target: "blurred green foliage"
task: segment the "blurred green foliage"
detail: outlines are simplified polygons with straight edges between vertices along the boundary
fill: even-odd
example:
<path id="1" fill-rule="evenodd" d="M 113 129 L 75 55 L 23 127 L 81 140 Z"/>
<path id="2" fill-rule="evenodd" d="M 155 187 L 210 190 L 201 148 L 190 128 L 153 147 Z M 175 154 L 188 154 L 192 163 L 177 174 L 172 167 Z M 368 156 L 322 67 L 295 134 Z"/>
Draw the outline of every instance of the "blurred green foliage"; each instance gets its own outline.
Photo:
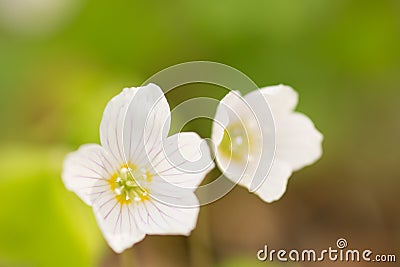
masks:
<path id="1" fill-rule="evenodd" d="M 399 172 L 392 171 L 398 160 L 398 152 L 391 148 L 399 145 L 400 127 L 398 121 L 398 102 L 400 98 L 400 2 L 393 0 L 376 1 L 320 0 L 293 1 L 289 0 L 271 1 L 260 0 L 240 1 L 162 1 L 113 1 L 88 0 L 75 3 L 77 7 L 58 11 L 59 16 L 65 16 L 65 22 L 41 33 L 33 23 L 24 25 L 24 31 L 18 31 L 0 18 L 0 120 L 2 124 L 0 150 L 0 265 L 31 266 L 96 266 L 105 246 L 90 210 L 62 185 L 60 174 L 63 156 L 83 143 L 99 141 L 98 128 L 103 110 L 108 100 L 125 86 L 137 86 L 157 71 L 174 64 L 195 60 L 209 60 L 228 64 L 244 72 L 261 86 L 282 83 L 291 85 L 300 92 L 299 110 L 309 114 L 325 136 L 325 157 L 318 170 L 321 176 L 325 176 L 323 169 L 338 163 L 363 169 L 361 178 L 375 182 L 376 174 L 394 180 Z M 195 92 L 188 90 L 180 94 L 171 94 L 168 99 L 172 107 Z M 202 131 L 207 123 L 196 123 L 192 130 Z M 221 92 L 206 91 L 210 96 L 221 98 Z M 7 13 L 7 0 L 1 7 Z M 224 266 L 250 266 L 245 263 Z"/>
<path id="2" fill-rule="evenodd" d="M 81 201 L 71 196 L 73 194 L 66 191 L 59 178 L 59 169 L 58 164 L 66 149 L 52 148 L 48 150 L 15 144 L 2 149 L 0 156 L 0 167 L 2 171 L 2 178 L 0 182 L 0 208 L 1 212 L 0 221 L 0 266 L 60 266 L 88 266 L 94 263 L 96 254 L 99 249 L 100 233 L 96 228 L 89 208 L 85 207 Z"/>

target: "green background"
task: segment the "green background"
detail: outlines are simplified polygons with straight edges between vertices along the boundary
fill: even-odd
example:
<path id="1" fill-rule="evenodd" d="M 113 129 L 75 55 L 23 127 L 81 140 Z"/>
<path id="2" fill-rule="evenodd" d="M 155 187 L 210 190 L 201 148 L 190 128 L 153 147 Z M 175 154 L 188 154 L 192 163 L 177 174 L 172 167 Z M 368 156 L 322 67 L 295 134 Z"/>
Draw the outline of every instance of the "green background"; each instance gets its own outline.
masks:
<path id="1" fill-rule="evenodd" d="M 337 239 L 344 236 L 352 247 L 384 253 L 398 253 L 400 246 L 400 217 L 398 205 L 400 142 L 399 104 L 400 92 L 400 1 L 303 0 L 193 1 L 168 1 L 36 0 L 0 1 L 0 266 L 118 266 L 126 263 L 141 266 L 271 266 L 266 263 L 257 263 L 255 252 L 266 244 L 274 248 L 324 248 L 335 245 Z M 99 142 L 99 123 L 107 101 L 127 86 L 138 86 L 153 74 L 171 65 L 194 60 L 206 60 L 224 63 L 244 72 L 261 87 L 281 83 L 291 85 L 301 94 L 298 110 L 310 116 L 325 137 L 323 158 L 315 165 L 293 175 L 284 198 L 274 204 L 266 204 L 240 187 L 218 202 L 202 208 L 198 225 L 191 238 L 175 237 L 149 237 L 123 255 L 116 255 L 107 246 L 96 224 L 90 208 L 63 187 L 60 177 L 63 157 L 83 143 Z M 177 94 L 166 95 L 172 107 L 198 91 L 190 87 Z M 209 122 L 195 122 L 187 128 L 200 132 L 204 138 L 209 136 Z M 205 90 L 205 95 L 221 99 L 221 91 Z M 310 266 L 309 262 L 290 266 Z"/>

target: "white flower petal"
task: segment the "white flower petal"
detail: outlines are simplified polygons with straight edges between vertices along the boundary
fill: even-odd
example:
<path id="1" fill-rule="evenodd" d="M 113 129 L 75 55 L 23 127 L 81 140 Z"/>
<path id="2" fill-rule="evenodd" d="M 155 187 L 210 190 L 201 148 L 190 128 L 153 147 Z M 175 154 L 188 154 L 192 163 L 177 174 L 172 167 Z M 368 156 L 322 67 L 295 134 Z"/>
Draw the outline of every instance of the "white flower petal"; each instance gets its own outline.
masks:
<path id="1" fill-rule="evenodd" d="M 136 93 L 142 88 L 138 87 L 139 88 L 126 88 L 119 94 L 111 99 L 108 103 L 104 111 L 100 126 L 100 138 L 102 146 L 113 156 L 115 160 L 121 164 L 127 161 L 127 158 L 124 152 L 123 133 L 123 127 L 127 113 L 128 107 Z"/>
<path id="2" fill-rule="evenodd" d="M 67 155 L 64 161 L 62 177 L 65 185 L 68 189 L 76 193 L 83 201 L 89 205 L 92 204 L 91 200 L 92 194 L 96 194 L 96 191 L 93 191 L 94 186 L 99 191 L 103 190 L 108 184 L 107 179 L 113 174 L 115 164 L 113 160 L 101 146 L 94 144 L 88 144 L 86 145 L 82 145 L 78 150 Z"/>
<path id="3" fill-rule="evenodd" d="M 254 133 L 257 128 L 249 128 L 249 135 L 260 135 L 261 140 L 260 143 L 260 150 L 253 152 L 253 161 L 257 160 L 256 163 L 251 162 L 255 169 L 252 180 L 249 186 L 249 191 L 254 193 L 266 178 L 269 172 L 275 156 L 276 148 L 276 121 L 273 110 L 270 103 L 262 96 L 264 95 L 262 90 L 255 90 L 244 97 L 245 100 L 250 106 L 255 115 L 258 124 L 261 130 Z"/>
<path id="4" fill-rule="evenodd" d="M 216 155 L 216 160 L 217 164 L 224 176 L 230 180 L 234 183 L 238 183 L 242 185 L 246 185 L 247 186 L 250 182 L 252 175 L 251 167 L 245 162 L 232 160 L 232 158 L 226 156 L 221 153 L 217 154 Z"/>
<path id="5" fill-rule="evenodd" d="M 231 155 L 226 153 L 227 148 L 227 144 L 222 144 L 221 141 L 217 142 L 219 137 L 211 136 L 217 145 L 225 146 L 222 150 L 220 146 L 216 151 L 216 160 L 224 175 L 234 182 L 248 186 L 251 192 L 256 190 L 267 176 L 270 164 L 273 160 L 275 147 L 274 136 L 274 123 L 267 103 L 260 92 L 251 93 L 252 106 L 245 96 L 243 99 L 237 92 L 230 92 L 222 99 L 216 114 L 224 112 L 228 113 L 229 121 L 225 127 L 225 132 L 229 137 L 228 146 L 233 147 L 235 129 L 242 128 L 243 135 L 241 137 L 241 142 L 246 143 L 248 147 L 240 151 L 241 155 L 239 155 L 233 149 Z M 213 132 L 217 125 L 214 121 L 213 126 Z"/>
<path id="6" fill-rule="evenodd" d="M 159 152 L 163 140 L 167 137 L 170 126 L 170 110 L 169 105 L 161 89 L 156 84 L 150 84 L 141 88 L 136 94 L 129 105 L 124 123 L 123 132 L 123 142 L 128 160 L 139 166 L 148 164 L 152 156 Z"/>
<path id="7" fill-rule="evenodd" d="M 263 183 L 255 192 L 258 195 L 266 202 L 272 202 L 280 199 L 286 190 L 287 182 L 292 173 L 291 168 L 288 164 L 280 161 L 274 162 L 266 179 Z"/>
<path id="8" fill-rule="evenodd" d="M 131 204 L 122 204 L 118 202 L 113 192 L 109 190 L 93 201 L 93 209 L 96 219 L 103 234 L 106 240 L 110 246 L 115 252 L 120 253 L 134 244 L 140 241 L 145 237 L 145 233 L 138 228 L 137 219 L 134 217 L 136 206 Z"/>
<path id="9" fill-rule="evenodd" d="M 262 141 L 259 142 L 261 149 L 255 153 L 250 150 L 248 151 L 249 161 L 236 161 L 220 153 L 216 153 L 217 164 L 228 178 L 254 191 L 266 201 L 270 202 L 279 199 L 285 192 L 287 181 L 293 171 L 297 170 L 316 161 L 322 154 L 321 142 L 323 137 L 315 128 L 311 120 L 304 115 L 293 111 L 298 101 L 298 94 L 289 86 L 279 85 L 265 88 L 251 92 L 242 99 L 248 106 L 256 119 L 252 122 L 252 118 L 243 107 L 247 106 L 228 94 L 223 100 L 218 108 L 228 112 L 224 107 L 229 106 L 233 113 L 243 121 L 250 140 L 255 136 L 261 136 Z M 222 130 L 213 130 L 213 140 L 216 135 L 221 139 Z M 257 128 L 251 127 L 256 121 L 261 129 L 257 132 Z M 274 162 L 269 174 L 268 173 L 270 162 Z M 233 122 L 229 121 L 227 129 Z M 275 157 L 271 152 L 275 150 Z M 231 121 L 232 116 L 228 116 Z"/>
<path id="10" fill-rule="evenodd" d="M 149 84 L 145 86 L 134 88 L 125 88 L 120 94 L 116 96 L 108 103 L 104 112 L 100 128 L 100 137 L 102 145 L 112 154 L 117 161 L 121 163 L 128 162 L 134 162 L 136 164 L 146 163 L 148 154 L 154 153 L 151 148 L 160 146 L 162 139 L 166 137 L 169 131 L 170 123 L 170 112 L 168 103 L 161 89 L 157 85 Z"/>
<path id="11" fill-rule="evenodd" d="M 156 174 L 161 177 L 166 181 L 178 187 L 186 188 L 194 191 L 202 181 L 207 173 L 214 168 L 214 165 L 209 148 L 205 140 L 201 139 L 198 134 L 191 132 L 182 132 L 169 137 L 163 142 L 163 146 L 159 153 L 155 154 L 151 164 Z"/>
<path id="12" fill-rule="evenodd" d="M 244 119 L 252 118 L 255 115 L 251 107 L 245 100 L 241 95 L 240 91 L 231 91 L 221 100 L 217 109 L 217 114 L 219 117 L 218 111 L 225 111 L 228 117 L 230 123 L 244 123 Z M 222 112 L 221 117 L 223 122 L 226 122 L 226 116 Z"/>
<path id="13" fill-rule="evenodd" d="M 230 111 L 235 109 L 243 103 L 241 100 L 240 92 L 233 91 L 228 93 L 220 102 L 217 108 L 216 114 L 213 121 L 212 132 L 211 136 L 215 146 L 218 146 L 222 140 L 224 134 L 224 130 L 230 121 L 230 116 L 229 115 Z M 231 120 L 234 119 L 236 118 L 232 118 Z"/>
<path id="14" fill-rule="evenodd" d="M 198 200 L 195 196 L 192 188 L 188 188 L 180 187 L 166 180 L 161 177 L 155 176 L 149 184 L 147 188 L 149 189 L 149 193 L 152 199 L 164 204 L 176 207 L 182 207 L 186 208 L 193 207 L 198 207 Z"/>
<path id="15" fill-rule="evenodd" d="M 138 219 L 138 224 L 141 230 L 148 234 L 189 235 L 191 231 L 195 228 L 199 211 L 199 205 L 198 200 L 194 193 L 187 190 L 181 191 L 174 191 L 170 194 L 164 190 L 160 190 L 160 192 L 155 191 L 153 186 L 150 190 L 150 192 L 152 199 L 143 202 L 137 205 L 137 209 L 135 215 Z M 175 205 L 177 203 L 180 205 Z"/>
<path id="16" fill-rule="evenodd" d="M 268 103 L 270 108 L 274 115 L 279 112 L 288 113 L 294 110 L 297 105 L 298 101 L 298 93 L 294 89 L 289 86 L 280 84 L 281 85 L 268 86 L 252 92 L 245 96 L 245 98 L 251 98 L 253 94 L 257 94 L 257 91 L 261 91 Z"/>
<path id="17" fill-rule="evenodd" d="M 293 172 L 313 163 L 321 157 L 322 153 L 322 145 L 321 145 L 323 138 L 322 134 L 316 129 L 312 121 L 306 116 L 300 113 L 293 113 L 288 116 L 276 116 L 276 130 L 277 134 L 276 143 L 276 159 L 287 162 L 291 167 Z"/>
<path id="18" fill-rule="evenodd" d="M 322 156 L 322 151 L 321 143 L 323 139 L 321 133 L 316 130 L 311 120 L 303 114 L 299 113 L 293 111 L 297 104 L 298 100 L 298 95 L 291 87 L 282 85 L 266 87 L 259 90 L 268 102 L 271 109 L 275 124 L 276 146 L 274 164 L 270 171 L 267 179 L 258 193 L 265 201 L 270 202 L 279 199 L 285 191 L 287 180 L 290 176 L 292 172 L 300 169 L 305 166 L 313 163 Z M 256 96 L 257 92 L 252 92 L 244 97 L 252 107 L 256 107 L 258 96 Z M 271 189 L 265 189 L 272 182 Z M 258 113 L 262 111 L 255 111 Z"/>
<path id="19" fill-rule="evenodd" d="M 294 172 L 295 171 L 313 163 L 322 156 L 322 147 L 321 145 L 323 138 L 322 134 L 316 129 L 312 121 L 305 115 L 294 111 L 298 101 L 298 94 L 291 87 L 283 85 L 277 85 L 263 88 L 259 90 L 268 102 L 272 112 L 275 121 L 276 133 L 276 160 L 282 160 L 289 164 Z M 255 92 L 253 92 L 245 97 L 253 107 L 253 100 L 249 98 Z"/>
<path id="20" fill-rule="evenodd" d="M 248 160 L 238 161 L 232 159 L 232 155 L 228 155 L 222 151 L 221 152 L 220 146 L 227 128 L 229 124 L 233 124 L 244 125 L 247 118 L 251 118 L 251 111 L 241 95 L 239 91 L 230 91 L 220 102 L 218 106 L 212 128 L 212 140 L 215 146 L 215 155 L 217 164 L 226 177 L 236 183 L 237 182 L 242 179 L 247 167 Z M 244 142 L 248 142 L 247 137 Z"/>

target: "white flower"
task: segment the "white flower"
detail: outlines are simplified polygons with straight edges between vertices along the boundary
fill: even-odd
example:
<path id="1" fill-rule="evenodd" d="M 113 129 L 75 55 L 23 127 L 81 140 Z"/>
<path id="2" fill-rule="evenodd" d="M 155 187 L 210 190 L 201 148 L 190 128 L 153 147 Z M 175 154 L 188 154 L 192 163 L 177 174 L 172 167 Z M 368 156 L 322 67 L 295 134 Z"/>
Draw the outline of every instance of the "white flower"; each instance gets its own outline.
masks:
<path id="1" fill-rule="evenodd" d="M 100 137 L 102 146 L 95 144 L 83 145 L 76 151 L 69 154 L 64 161 L 62 177 L 66 187 L 77 194 L 81 199 L 93 208 L 96 219 L 105 238 L 114 251 L 119 253 L 143 239 L 146 234 L 177 234 L 188 235 L 195 227 L 199 210 L 198 200 L 194 192 L 205 176 L 214 166 L 206 143 L 195 133 L 179 133 L 167 138 L 170 125 L 170 109 L 161 89 L 153 83 L 143 87 L 125 89 L 111 100 L 105 108 L 100 127 Z"/>
<path id="2" fill-rule="evenodd" d="M 265 201 L 270 202 L 277 200 L 284 194 L 288 179 L 293 172 L 313 163 L 321 157 L 322 153 L 321 145 L 323 137 L 308 117 L 303 114 L 294 111 L 298 101 L 298 95 L 290 86 L 278 85 L 263 88 L 252 92 L 241 98 L 240 92 L 231 92 L 222 99 L 218 107 L 213 125 L 212 137 L 215 147 L 216 162 L 226 177 L 253 191 Z"/>

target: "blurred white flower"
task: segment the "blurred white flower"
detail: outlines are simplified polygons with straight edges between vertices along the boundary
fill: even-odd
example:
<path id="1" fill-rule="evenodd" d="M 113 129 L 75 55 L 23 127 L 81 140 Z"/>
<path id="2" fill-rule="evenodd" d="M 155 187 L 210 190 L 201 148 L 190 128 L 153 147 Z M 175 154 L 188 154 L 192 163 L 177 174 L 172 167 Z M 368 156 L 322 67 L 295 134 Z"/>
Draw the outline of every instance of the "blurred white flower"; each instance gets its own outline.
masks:
<path id="1" fill-rule="evenodd" d="M 209 149 L 205 142 L 195 133 L 179 133 L 167 138 L 170 125 L 170 111 L 168 103 L 161 89 L 153 83 L 143 87 L 125 89 L 111 100 L 105 109 L 100 127 L 100 137 L 102 146 L 95 144 L 83 145 L 76 151 L 69 154 L 64 161 L 62 177 L 66 187 L 77 194 L 83 201 L 92 206 L 98 223 L 109 245 L 119 253 L 143 239 L 146 234 L 177 234 L 188 235 L 195 227 L 199 210 L 198 200 L 194 192 L 209 170 L 214 168 Z"/>
<path id="2" fill-rule="evenodd" d="M 227 178 L 249 189 L 261 197 L 265 202 L 271 202 L 279 199 L 285 192 L 288 179 L 293 172 L 313 163 L 321 157 L 323 136 L 314 126 L 313 122 L 305 115 L 294 111 L 298 101 L 298 95 L 290 86 L 278 85 L 263 88 L 252 92 L 243 97 L 237 91 L 232 91 L 222 99 L 218 107 L 213 125 L 212 137 L 215 147 L 216 162 Z"/>
<path id="3" fill-rule="evenodd" d="M 26 35 L 45 35 L 60 28 L 65 23 L 75 14 L 81 4 L 81 1 L 75 0 L 0 0 L 0 26 L 14 33 L 18 33 Z"/>

